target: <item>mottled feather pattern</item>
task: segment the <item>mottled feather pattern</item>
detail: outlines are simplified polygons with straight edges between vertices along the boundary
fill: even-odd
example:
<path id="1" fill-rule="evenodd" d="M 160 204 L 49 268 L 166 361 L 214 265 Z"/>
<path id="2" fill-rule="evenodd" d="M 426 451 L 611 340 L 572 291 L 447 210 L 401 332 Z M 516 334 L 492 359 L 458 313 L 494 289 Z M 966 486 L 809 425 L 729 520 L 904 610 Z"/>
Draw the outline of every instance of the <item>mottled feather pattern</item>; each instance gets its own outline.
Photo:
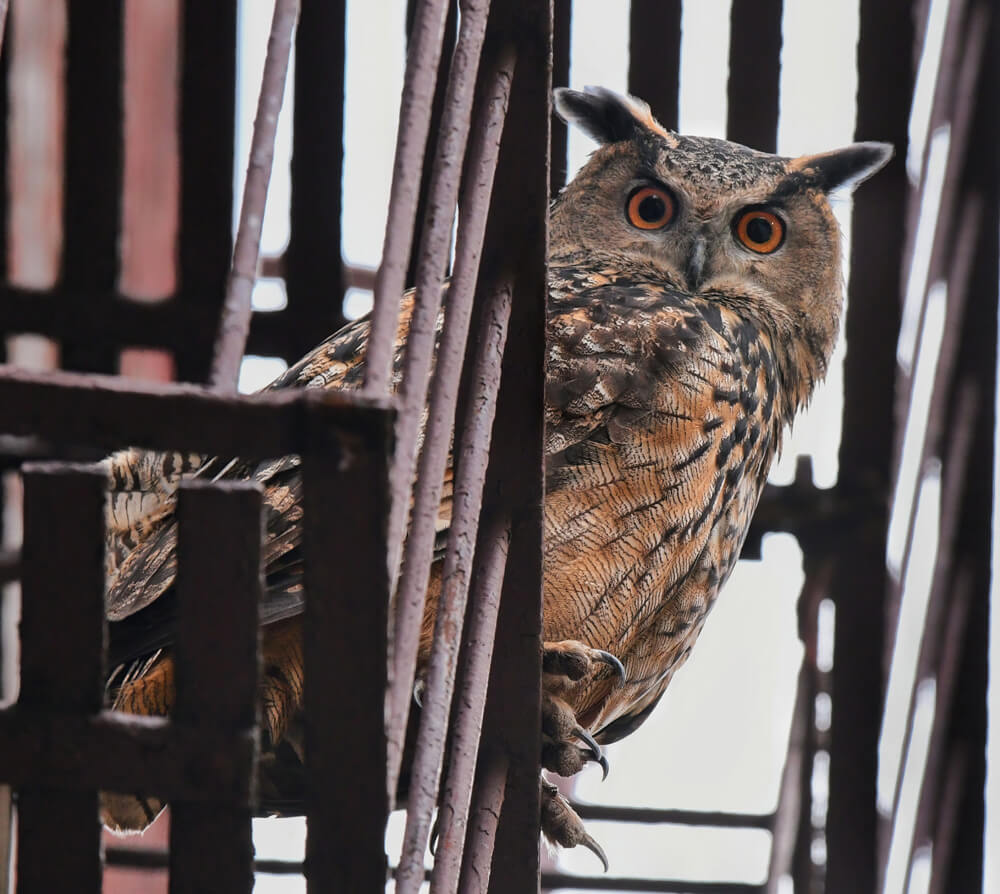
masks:
<path id="1" fill-rule="evenodd" d="M 599 745 L 621 739 L 643 723 L 689 655 L 721 588 L 733 570 L 783 431 L 823 376 L 838 332 L 842 298 L 840 234 L 826 194 L 844 183 L 861 181 L 888 161 L 892 147 L 868 143 L 790 160 L 719 140 L 684 136 L 662 128 L 642 101 L 598 90 L 556 92 L 556 109 L 602 144 L 551 205 L 546 338 L 542 766 L 570 776 L 589 758 L 607 764 Z M 301 731 L 302 483 L 297 456 L 252 465 L 233 459 L 145 455 L 135 450 L 112 457 L 109 473 L 119 491 L 109 501 L 109 530 L 116 549 L 109 567 L 108 602 L 118 707 L 142 713 L 168 710 L 175 609 L 172 584 L 176 570 L 175 491 L 181 476 L 256 479 L 264 485 L 266 594 L 262 608 L 264 667 L 261 698 L 266 723 L 261 790 L 279 810 L 301 798 Z M 271 388 L 356 388 L 363 382 L 369 323 L 361 319 L 326 340 L 271 384 Z M 542 784 L 542 818 L 546 836 L 566 846 L 584 845 L 604 856 L 552 785 Z M 139 796 L 104 802 L 107 822 L 129 828 L 142 827 L 157 807 Z M 439 549 L 431 569 L 420 641 L 418 675 L 428 657 L 443 568 Z M 392 386 L 400 384 L 414 300 L 410 292 L 402 298 Z M 451 519 L 451 461 L 435 529 L 441 546 Z"/>

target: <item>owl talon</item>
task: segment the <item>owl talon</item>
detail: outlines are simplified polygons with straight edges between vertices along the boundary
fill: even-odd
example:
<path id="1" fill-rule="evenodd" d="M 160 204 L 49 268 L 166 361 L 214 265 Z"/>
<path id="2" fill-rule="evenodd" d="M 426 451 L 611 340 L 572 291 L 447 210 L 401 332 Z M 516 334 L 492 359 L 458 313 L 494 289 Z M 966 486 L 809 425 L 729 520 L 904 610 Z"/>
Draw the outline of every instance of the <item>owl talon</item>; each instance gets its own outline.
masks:
<path id="1" fill-rule="evenodd" d="M 597 660 L 606 664 L 614 669 L 618 677 L 619 684 L 624 684 L 626 681 L 626 672 L 623 663 L 613 654 L 603 650 L 594 650 L 595 656 Z"/>
<path id="2" fill-rule="evenodd" d="M 541 830 L 547 840 L 562 847 L 571 848 L 581 845 L 595 854 L 601 862 L 606 873 L 609 869 L 609 862 L 603 849 L 598 843 L 586 830 L 582 822 L 567 800 L 561 795 L 556 786 L 542 778 L 540 782 L 541 790 Z"/>
<path id="3" fill-rule="evenodd" d="M 589 732 L 578 726 L 573 728 L 573 734 L 587 745 L 588 749 L 582 750 L 588 760 L 593 760 L 601 766 L 603 773 L 602 781 L 607 778 L 610 769 L 608 760 L 600 746 Z"/>

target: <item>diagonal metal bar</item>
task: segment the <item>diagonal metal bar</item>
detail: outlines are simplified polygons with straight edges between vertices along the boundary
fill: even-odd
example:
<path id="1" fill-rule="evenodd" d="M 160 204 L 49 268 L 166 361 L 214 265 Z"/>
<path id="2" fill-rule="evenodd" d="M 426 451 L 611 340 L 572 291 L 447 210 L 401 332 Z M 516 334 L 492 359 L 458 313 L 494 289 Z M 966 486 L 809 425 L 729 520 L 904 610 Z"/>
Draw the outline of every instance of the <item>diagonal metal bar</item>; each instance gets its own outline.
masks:
<path id="1" fill-rule="evenodd" d="M 511 533 L 509 520 L 482 531 L 477 549 L 478 571 L 469 628 L 465 637 L 466 660 L 458 681 L 458 710 L 451 738 L 447 778 L 442 792 L 438 818 L 440 830 L 439 848 L 432 876 L 432 894 L 454 894 L 458 887 L 469 818 L 473 785 L 479 748 L 501 592 Z"/>
<path id="2" fill-rule="evenodd" d="M 415 894 L 423 879 L 423 860 L 433 807 L 436 802 L 455 675 L 483 494 L 510 310 L 509 296 L 490 301 L 488 320 L 481 330 L 487 336 L 479 347 L 472 379 L 475 391 L 468 402 L 462 442 L 456 464 L 458 471 L 453 500 L 454 509 L 444 567 L 432 649 L 427 671 L 427 681 L 414 757 L 403 849 L 397 879 L 397 894 Z"/>
<path id="3" fill-rule="evenodd" d="M 422 168 L 429 127 L 436 75 L 439 64 L 448 4 L 447 0 L 427 0 L 419 5 L 410 36 L 389 204 L 391 211 L 387 222 L 381 263 L 376 277 L 370 339 L 366 357 L 365 392 L 370 395 L 387 396 L 390 391 L 393 344 L 398 322 L 400 300 L 403 290 L 419 195 L 419 178 L 413 174 Z"/>
<path id="4" fill-rule="evenodd" d="M 255 119 L 239 223 L 221 318 L 214 348 L 210 383 L 219 390 L 235 391 L 241 362 L 250 328 L 252 291 L 256 280 L 264 215 L 270 178 L 273 166 L 277 124 L 282 105 L 294 30 L 299 11 L 299 0 L 276 0 Z"/>
<path id="5" fill-rule="evenodd" d="M 509 98 L 509 77 L 497 71 L 476 122 L 467 166 L 465 195 L 460 205 L 458 251 L 449 293 L 448 309 L 436 361 L 425 436 L 419 460 L 414 499 L 396 603 L 394 663 L 388 710 L 389 760 L 388 768 L 389 792 L 396 790 L 413 684 L 417 643 L 434 543 L 445 469 L 450 451 L 453 426 L 481 252 L 503 124 Z"/>

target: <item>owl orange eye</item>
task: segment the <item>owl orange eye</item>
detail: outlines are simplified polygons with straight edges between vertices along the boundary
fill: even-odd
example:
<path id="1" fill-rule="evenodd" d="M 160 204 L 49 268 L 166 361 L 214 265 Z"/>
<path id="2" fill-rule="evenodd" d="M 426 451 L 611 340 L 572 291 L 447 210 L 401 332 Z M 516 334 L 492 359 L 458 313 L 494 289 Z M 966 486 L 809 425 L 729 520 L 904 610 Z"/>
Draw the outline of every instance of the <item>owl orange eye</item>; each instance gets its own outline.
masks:
<path id="1" fill-rule="evenodd" d="M 782 244 L 785 233 L 784 223 L 778 216 L 770 212 L 759 209 L 746 211 L 738 218 L 735 228 L 736 236 L 744 246 L 757 253 L 766 254 L 772 253 Z"/>
<path id="2" fill-rule="evenodd" d="M 647 186 L 635 190 L 630 196 L 627 203 L 626 211 L 629 222 L 637 228 L 649 230 L 660 229 L 666 226 L 673 218 L 675 210 L 675 204 L 671 195 L 662 188 Z"/>

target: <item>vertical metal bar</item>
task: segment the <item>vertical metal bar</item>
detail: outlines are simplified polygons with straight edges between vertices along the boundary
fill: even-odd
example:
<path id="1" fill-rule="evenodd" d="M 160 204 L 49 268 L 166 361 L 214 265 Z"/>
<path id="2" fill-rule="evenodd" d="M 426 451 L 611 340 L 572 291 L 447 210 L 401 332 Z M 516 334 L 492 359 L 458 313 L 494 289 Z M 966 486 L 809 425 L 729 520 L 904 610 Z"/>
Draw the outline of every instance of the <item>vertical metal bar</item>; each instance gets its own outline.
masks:
<path id="1" fill-rule="evenodd" d="M 845 501 L 876 501 L 867 523 L 846 530 L 841 552 L 853 560 L 836 563 L 829 592 L 836 605 L 829 788 L 827 885 L 830 891 L 876 890 L 880 877 L 876 798 L 877 744 L 881 726 L 886 595 L 890 587 L 884 562 L 895 422 L 888 411 L 894 401 L 895 357 L 885 346 L 897 343 L 900 310 L 902 243 L 899 223 L 905 216 L 907 185 L 904 163 L 908 132 L 908 112 L 913 80 L 911 60 L 913 29 L 907 0 L 862 0 L 858 48 L 858 104 L 856 132 L 860 139 L 887 139 L 897 147 L 896 159 L 854 198 L 848 310 L 846 318 L 845 400 L 838 491 Z"/>
<path id="2" fill-rule="evenodd" d="M 436 143 L 441 132 L 441 124 L 446 94 L 457 35 L 458 13 L 459 0 L 448 0 L 448 9 L 444 32 L 440 63 L 438 68 L 431 110 L 431 116 L 424 158 L 433 157 Z M 420 260 L 419 249 L 424 240 L 425 223 L 429 215 L 429 207 L 432 168 L 425 164 L 421 172 L 414 230 L 405 282 L 407 288 L 416 285 Z M 407 35 L 411 32 L 417 9 L 422 0 L 408 0 L 406 17 Z"/>
<path id="3" fill-rule="evenodd" d="M 656 118 L 668 129 L 677 129 L 679 120 L 679 84 L 681 37 L 681 0 L 632 0 L 630 11 L 630 31 L 628 85 L 629 92 L 649 103 Z M 760 10 L 760 4 L 754 4 L 754 10 Z M 761 10 L 758 15 L 766 15 L 766 10 Z"/>
<path id="4" fill-rule="evenodd" d="M 765 152 L 776 152 L 779 104 L 783 0 L 759 0 L 753 4 L 733 2 L 731 10 L 727 124 L 727 138 Z"/>
<path id="5" fill-rule="evenodd" d="M 65 128 L 66 135 L 61 283 L 64 289 L 85 293 L 113 291 L 118 275 L 123 149 L 123 100 L 122 87 L 123 43 L 123 0 L 96 0 L 92 3 L 71 3 L 67 5 L 68 23 L 65 82 L 66 111 Z M 89 339 L 70 339 L 62 344 L 62 361 L 65 366 L 83 371 L 110 373 L 116 371 L 117 351 L 110 344 L 98 344 Z"/>
<path id="6" fill-rule="evenodd" d="M 494 441 L 484 500 L 484 517 L 509 515 L 514 521 L 497 629 L 496 646 L 482 737 L 504 750 L 508 766 L 501 821 L 497 832 L 491 890 L 527 892 L 539 888 L 539 779 L 541 647 L 544 332 L 547 297 L 547 220 L 549 176 L 548 159 L 551 88 L 552 12 L 550 0 L 495 0 L 488 51 L 499 56 L 508 41 L 514 45 L 518 59 L 494 190 L 506 200 L 493 206 L 487 232 L 483 270 L 494 272 L 493 295 L 502 296 L 506 287 L 512 297 L 509 340 L 505 353 L 495 426 L 506 435 Z"/>
<path id="7" fill-rule="evenodd" d="M 274 147 L 278 120 L 283 100 L 292 40 L 299 9 L 298 0 L 276 0 L 257 107 L 234 253 L 214 349 L 210 381 L 215 388 L 235 392 L 241 363 L 250 327 L 252 290 L 256 281 L 261 237 L 269 183 L 274 159 Z"/>
<path id="8" fill-rule="evenodd" d="M 293 361 L 313 347 L 317 339 L 343 326 L 342 301 L 345 288 L 340 264 L 343 156 L 343 121 L 346 0 L 301 0 L 300 22 L 296 33 L 295 96 L 293 107 L 294 145 L 290 168 L 291 180 L 290 231 L 284 269 L 288 306 L 281 314 L 286 360 Z"/>
<path id="9" fill-rule="evenodd" d="M 419 185 L 415 172 L 422 169 L 428 133 L 436 74 L 438 68 L 448 4 L 447 0 L 427 0 L 419 5 L 410 35 L 390 198 L 390 215 L 387 222 L 382 259 L 376 279 L 370 339 L 366 359 L 365 393 L 375 396 L 388 395 L 390 388 L 393 342 L 396 335 L 400 299 L 403 291 L 410 247 L 414 231 Z"/>
<path id="10" fill-rule="evenodd" d="M 459 889 L 462 894 L 484 894 L 491 890 L 490 884 L 498 824 L 504 805 L 509 765 L 508 757 L 500 749 L 488 748 L 479 755 L 479 766 L 465 848 L 465 856 Z M 523 889 L 505 889 L 530 891 L 537 890 L 537 868 L 535 884 Z"/>
<path id="11" fill-rule="evenodd" d="M 553 0 L 553 38 L 552 81 L 554 86 L 569 86 L 570 68 L 572 9 L 572 0 Z M 550 159 L 550 195 L 556 196 L 566 183 L 568 162 L 568 127 L 562 120 L 555 116 L 551 122 Z"/>
<path id="12" fill-rule="evenodd" d="M 510 540 L 510 523 L 505 521 L 482 528 L 477 545 L 477 568 L 474 575 L 475 587 L 469 625 L 465 636 L 464 663 L 457 681 L 459 707 L 451 737 L 447 777 L 442 788 L 438 818 L 440 837 L 432 878 L 432 894 L 454 894 L 458 887 L 469 820 L 470 806 L 493 650 L 499 604 Z"/>
<path id="13" fill-rule="evenodd" d="M 358 424 L 349 431 L 336 428 L 329 394 L 306 393 L 303 398 L 308 446 L 303 455 L 305 588 L 306 608 L 304 619 L 306 754 L 309 782 L 307 813 L 306 871 L 308 892 L 383 891 L 388 866 L 384 850 L 384 830 L 388 812 L 384 715 L 388 589 L 386 558 L 386 520 L 388 508 L 388 461 L 392 416 L 384 410 L 357 409 L 351 416 Z"/>
<path id="14" fill-rule="evenodd" d="M 223 734 L 253 730 L 257 707 L 258 655 L 258 609 L 262 588 L 260 550 L 262 531 L 262 490 L 257 482 L 235 481 L 212 483 L 193 480 L 180 484 L 177 509 L 178 525 L 178 636 L 174 651 L 176 666 L 176 703 L 172 719 L 177 726 Z M 224 892 L 249 891 L 253 884 L 253 853 L 250 803 L 216 804 L 176 802 L 171 804 L 169 885 L 171 892 Z M 256 757 L 243 768 L 249 780 L 256 780 Z M 206 765 L 201 772 L 213 773 L 212 765 Z"/>
<path id="15" fill-rule="evenodd" d="M 106 631 L 104 611 L 104 545 L 103 528 L 105 476 L 98 468 L 50 464 L 24 466 L 24 523 L 20 706 L 21 711 L 92 714 L 102 709 Z M 97 791 L 64 792 L 26 786 L 20 793 L 18 804 L 17 883 L 18 894 L 41 894 L 54 891 L 100 892 L 101 886 L 100 830 Z M 59 841 L 59 858 L 53 859 L 51 841 Z"/>
<path id="16" fill-rule="evenodd" d="M 458 253 L 449 292 L 448 311 L 437 355 L 423 446 L 420 456 L 410 526 L 398 589 L 397 604 L 412 607 L 422 605 L 432 558 L 443 476 L 452 444 L 452 432 L 479 265 L 499 147 L 509 96 L 509 76 L 514 60 L 510 60 L 502 75 L 493 71 L 487 78 L 488 88 L 484 93 L 466 168 L 465 191 L 460 207 Z M 406 728 L 413 681 L 412 657 L 404 667 L 397 666 L 389 703 L 389 791 L 395 791 Z M 413 629 L 399 634 L 399 641 L 409 636 L 412 643 L 397 644 L 397 654 L 404 649 L 415 649 L 420 617 L 414 612 L 405 622 L 413 625 Z M 488 424 L 484 433 L 488 441 Z"/>
<path id="17" fill-rule="evenodd" d="M 178 301 L 193 313 L 199 311 L 210 319 L 217 319 L 223 302 L 232 255 L 233 188 L 237 31 L 237 0 L 206 3 L 201 0 L 184 0 L 182 12 L 182 52 L 180 92 L 180 200 Z M 186 381 L 203 381 L 208 377 L 212 355 L 213 330 L 191 331 L 184 347 L 175 354 L 178 379 Z"/>
<path id="18" fill-rule="evenodd" d="M 466 606 L 493 426 L 510 306 L 509 295 L 491 302 L 491 317 L 481 331 L 485 335 L 478 347 L 473 375 L 473 393 L 467 402 L 461 442 L 456 457 L 457 474 L 454 487 L 452 520 L 442 575 L 442 582 L 419 728 L 415 746 L 403 849 L 397 879 L 398 894 L 415 894 L 423 881 L 423 860 L 433 807 L 436 801 Z M 455 393 L 458 386 L 456 369 Z"/>

